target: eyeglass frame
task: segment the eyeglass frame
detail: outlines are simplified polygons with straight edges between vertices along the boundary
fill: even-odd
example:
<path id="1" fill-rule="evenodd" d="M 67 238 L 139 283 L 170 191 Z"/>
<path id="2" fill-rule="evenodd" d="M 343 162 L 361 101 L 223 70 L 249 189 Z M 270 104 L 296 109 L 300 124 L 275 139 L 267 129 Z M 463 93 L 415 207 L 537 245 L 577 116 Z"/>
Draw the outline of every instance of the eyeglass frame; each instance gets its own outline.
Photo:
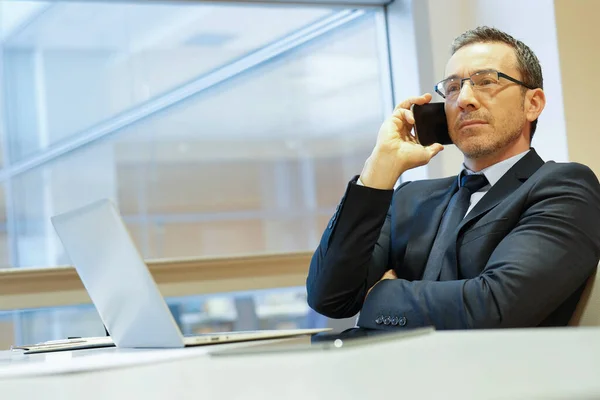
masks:
<path id="1" fill-rule="evenodd" d="M 442 98 L 446 99 L 448 97 L 442 93 L 438 88 L 443 82 L 453 79 L 457 79 L 460 80 L 460 85 L 458 93 L 461 91 L 465 81 L 470 81 L 472 88 L 477 87 L 472 80 L 472 76 L 479 74 L 493 72 L 497 73 L 498 79 L 504 78 L 512 82 L 520 85 L 526 88 L 532 90 L 537 88 L 530 86 L 519 80 L 499 71 L 492 69 L 484 70 L 478 71 L 465 78 L 451 77 L 444 79 L 436 84 L 434 87 L 435 92 L 439 94 Z"/>

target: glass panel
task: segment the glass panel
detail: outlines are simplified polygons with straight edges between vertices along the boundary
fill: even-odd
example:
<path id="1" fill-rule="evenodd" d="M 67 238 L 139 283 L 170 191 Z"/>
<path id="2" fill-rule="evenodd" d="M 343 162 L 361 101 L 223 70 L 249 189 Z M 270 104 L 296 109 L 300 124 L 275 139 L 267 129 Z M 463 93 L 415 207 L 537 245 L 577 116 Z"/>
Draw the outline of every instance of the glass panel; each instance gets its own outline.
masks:
<path id="1" fill-rule="evenodd" d="M 4 5 L 2 0 L 0 0 L 0 168 L 4 167 L 5 163 L 5 157 L 4 150 L 5 152 L 6 133 L 6 119 L 5 115 L 4 94 L 5 88 L 3 82 L 5 81 L 4 76 L 4 47 L 2 43 L 3 31 L 5 30 L 3 20 L 3 9 Z"/>
<path id="2" fill-rule="evenodd" d="M 287 288 L 278 290 L 260 291 L 222 295 L 195 296 L 166 299 L 177 324 L 184 335 L 229 331 L 264 329 L 292 329 L 322 327 L 323 321 L 315 317 L 308 307 L 304 288 Z M 82 337 L 105 336 L 104 327 L 94 307 L 90 305 L 77 306 L 0 312 L 0 350 L 7 349 L 13 344 L 20 345 L 77 336 Z"/>
<path id="3" fill-rule="evenodd" d="M 6 212 L 7 208 L 7 204 L 5 190 L 5 184 L 0 182 L 0 268 L 4 268 L 11 265 L 10 258 L 8 235 L 8 227 L 7 214 Z"/>
<path id="4" fill-rule="evenodd" d="M 0 329 L 2 333 L 0 337 L 0 350 L 9 348 L 13 344 L 18 345 L 36 343 L 48 340 L 64 339 L 70 336 L 92 337 L 105 335 L 104 327 L 93 305 L 80 305 L 82 306 L 63 307 L 40 309 L 21 310 L 8 312 L 0 312 Z"/>
<path id="5" fill-rule="evenodd" d="M 114 199 L 143 257 L 220 256 L 264 252 L 313 251 L 350 178 L 360 172 L 385 113 L 381 71 L 388 58 L 379 56 L 380 38 L 374 13 L 344 20 L 307 38 L 306 43 L 226 76 L 216 69 L 247 58 L 269 43 L 284 45 L 289 35 L 338 15 L 358 15 L 357 10 L 333 10 L 320 7 L 141 3 L 43 2 L 1 2 L 0 49 L 4 56 L 0 73 L 0 92 L 4 97 L 5 130 L 11 161 L 25 163 L 53 154 L 49 161 L 13 175 L 14 165 L 9 166 L 11 207 L 2 206 L 3 235 L 0 239 L 0 261 L 16 266 L 47 266 L 71 264 L 50 223 L 51 216 L 102 198 Z M 325 321 L 308 309 L 304 287 L 233 295 L 203 296 L 169 300 L 170 308 L 185 334 L 227 330 L 316 327 Z M 0 347 L 72 336 L 102 336 L 103 327 L 93 305 L 0 313 Z M 217 83 L 201 91 L 192 85 L 207 74 Z M 175 101 L 168 96 L 175 90 L 191 90 L 189 97 Z M 11 252 L 7 245 L 7 225 L 11 227 Z M 151 107 L 159 96 L 163 104 L 158 108 Z M 6 209 L 13 223 L 6 223 Z"/>
<path id="6" fill-rule="evenodd" d="M 29 10 L 16 2 L 7 2 L 2 9 L 4 28 L 2 45 L 5 56 L 5 78 L 10 116 L 9 130 L 14 140 L 11 150 L 12 160 L 18 160 L 43 150 L 49 145 L 85 130 L 120 113 L 134 108 L 235 60 L 245 56 L 332 13 L 330 9 L 315 7 L 277 7 L 228 4 L 224 5 L 172 3 L 78 2 L 34 2 Z"/>
<path id="7" fill-rule="evenodd" d="M 374 14 L 368 14 L 341 25 L 297 48 L 239 74 L 195 95 L 86 146 L 75 146 L 62 157 L 13 178 L 14 213 L 16 220 L 16 266 L 47 266 L 70 263 L 50 224 L 49 217 L 104 197 L 115 200 L 143 257 L 214 256 L 269 252 L 306 251 L 314 248 L 349 179 L 359 172 L 372 147 L 376 133 L 384 116 L 380 69 L 387 59 L 379 59 L 377 27 Z M 79 114 L 76 95 L 58 103 L 74 106 L 69 115 Z M 164 74 L 175 74 L 178 61 L 161 67 Z M 311 12 L 285 7 L 293 20 L 294 10 L 305 16 Z M 144 76 L 146 69 L 134 67 L 132 76 Z M 122 83 L 133 90 L 135 80 Z M 48 109 L 48 117 L 56 112 Z M 63 3 L 69 10 L 72 3 Z"/>

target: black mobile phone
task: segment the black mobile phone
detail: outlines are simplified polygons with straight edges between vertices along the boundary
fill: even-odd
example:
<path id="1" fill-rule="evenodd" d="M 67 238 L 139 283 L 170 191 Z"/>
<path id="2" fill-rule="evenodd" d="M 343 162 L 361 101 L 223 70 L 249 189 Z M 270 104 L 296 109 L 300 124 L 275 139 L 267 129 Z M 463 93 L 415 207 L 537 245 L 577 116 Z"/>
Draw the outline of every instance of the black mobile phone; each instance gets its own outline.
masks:
<path id="1" fill-rule="evenodd" d="M 444 103 L 439 102 L 435 103 L 429 103 L 422 105 L 413 105 L 412 110 L 415 121 L 414 127 L 416 136 L 422 146 L 428 146 L 434 143 L 439 143 L 443 145 L 453 144 L 451 139 L 450 139 L 444 107 Z"/>

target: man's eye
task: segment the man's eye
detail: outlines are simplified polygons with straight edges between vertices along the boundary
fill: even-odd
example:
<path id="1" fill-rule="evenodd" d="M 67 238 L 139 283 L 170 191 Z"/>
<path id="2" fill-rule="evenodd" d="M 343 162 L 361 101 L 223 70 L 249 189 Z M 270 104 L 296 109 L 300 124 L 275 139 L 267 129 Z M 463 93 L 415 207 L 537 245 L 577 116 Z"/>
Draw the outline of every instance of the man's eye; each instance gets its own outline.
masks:
<path id="1" fill-rule="evenodd" d="M 451 83 L 446 85 L 446 90 L 445 88 L 446 93 L 451 93 L 456 92 L 460 90 L 460 84 L 456 83 Z"/>
<path id="2" fill-rule="evenodd" d="M 497 82 L 493 79 L 487 78 L 480 81 L 479 80 L 479 85 L 482 86 L 486 86 L 495 84 Z"/>

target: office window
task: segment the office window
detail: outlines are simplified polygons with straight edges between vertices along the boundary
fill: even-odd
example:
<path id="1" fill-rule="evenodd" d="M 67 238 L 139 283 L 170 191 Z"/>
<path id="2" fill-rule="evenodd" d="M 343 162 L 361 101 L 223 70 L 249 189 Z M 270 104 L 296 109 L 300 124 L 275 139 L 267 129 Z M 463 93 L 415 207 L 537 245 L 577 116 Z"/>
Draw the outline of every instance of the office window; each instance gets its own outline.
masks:
<path id="1" fill-rule="evenodd" d="M 293 288 L 213 295 L 190 296 L 166 299 L 167 303 L 175 321 L 184 335 L 231 331 L 266 329 L 296 329 L 323 326 L 320 317 L 309 312 L 304 288 Z M 49 340 L 63 339 L 69 337 L 93 337 L 105 335 L 104 326 L 92 304 L 73 306 L 0 312 L 0 350 L 6 349 L 13 345 L 29 344 Z"/>
<path id="2" fill-rule="evenodd" d="M 375 141 L 377 131 L 391 104 L 384 39 L 379 10 L 292 6 L 150 2 L 27 2 L 1 2 L 0 55 L 0 122 L 2 158 L 3 222 L 0 226 L 0 262 L 2 267 L 46 267 L 71 264 L 51 226 L 50 217 L 101 198 L 110 198 L 116 203 L 140 252 L 146 258 L 213 256 L 313 250 L 349 180 L 359 172 Z M 52 339 L 80 328 L 84 334 L 98 335 L 98 316 L 91 306 L 42 310 L 24 310 L 0 317 L 0 326 L 14 326 L 15 342 Z M 309 314 L 298 306 L 304 288 L 264 292 L 259 302 L 279 304 L 277 309 L 290 311 L 281 326 L 302 326 Z M 198 329 L 239 328 L 225 324 L 203 323 L 198 315 L 205 301 L 187 297 L 171 311 L 180 313 L 184 330 L 196 323 Z M 235 296 L 223 296 L 223 303 L 240 311 Z"/>
<path id="3" fill-rule="evenodd" d="M 385 111 L 381 67 L 387 60 L 379 55 L 378 28 L 374 12 L 306 7 L 241 6 L 196 4 L 52 2 L 39 7 L 29 21 L 3 34 L 3 82 L 5 126 L 10 164 L 3 166 L 11 186 L 9 243 L 13 248 L 13 266 L 49 266 L 69 263 L 49 221 L 50 216 L 104 197 L 115 200 L 144 258 L 212 255 L 312 250 L 350 178 L 359 172 L 369 153 Z"/>
<path id="4" fill-rule="evenodd" d="M 10 259 L 8 239 L 7 232 L 7 209 L 5 188 L 4 184 L 0 183 L 0 266 L 10 265 Z"/>

